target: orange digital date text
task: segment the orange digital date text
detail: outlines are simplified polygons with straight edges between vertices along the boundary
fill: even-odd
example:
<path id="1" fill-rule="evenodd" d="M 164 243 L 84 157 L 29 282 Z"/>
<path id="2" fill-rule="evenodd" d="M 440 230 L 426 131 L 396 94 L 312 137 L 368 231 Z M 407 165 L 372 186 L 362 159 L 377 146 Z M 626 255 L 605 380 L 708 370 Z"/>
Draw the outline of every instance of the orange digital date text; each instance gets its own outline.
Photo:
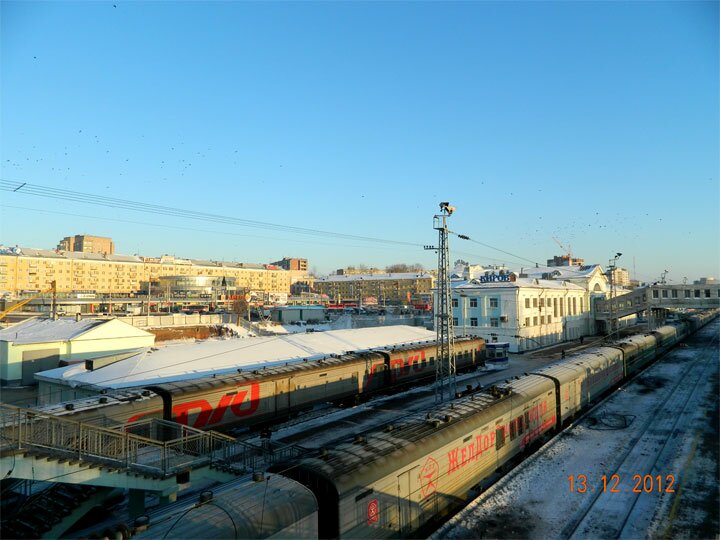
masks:
<path id="1" fill-rule="evenodd" d="M 619 474 L 614 474 L 610 476 L 604 475 L 600 476 L 600 482 L 595 486 L 589 484 L 587 476 L 582 474 L 568 476 L 569 490 L 572 493 L 590 493 L 598 491 L 605 493 L 619 493 L 623 492 L 642 493 L 647 493 L 656 492 L 675 493 L 674 486 L 675 482 L 675 478 L 673 474 L 662 475 L 636 474 L 632 476 L 631 486 L 623 487 Z"/>

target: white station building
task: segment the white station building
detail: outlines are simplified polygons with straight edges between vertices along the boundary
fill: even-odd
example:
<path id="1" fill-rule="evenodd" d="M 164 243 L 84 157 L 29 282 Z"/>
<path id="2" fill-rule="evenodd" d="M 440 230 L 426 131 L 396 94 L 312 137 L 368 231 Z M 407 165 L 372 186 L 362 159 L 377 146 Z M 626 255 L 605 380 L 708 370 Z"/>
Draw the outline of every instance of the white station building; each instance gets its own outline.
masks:
<path id="1" fill-rule="evenodd" d="M 606 298 L 610 291 L 607 278 L 598 264 L 585 266 L 537 267 L 517 272 L 502 268 L 486 268 L 471 266 L 456 269 L 452 277 L 452 311 L 456 335 L 480 336 L 490 342 L 509 342 L 511 352 L 522 352 L 596 334 L 593 312 L 593 303 L 595 298 Z"/>

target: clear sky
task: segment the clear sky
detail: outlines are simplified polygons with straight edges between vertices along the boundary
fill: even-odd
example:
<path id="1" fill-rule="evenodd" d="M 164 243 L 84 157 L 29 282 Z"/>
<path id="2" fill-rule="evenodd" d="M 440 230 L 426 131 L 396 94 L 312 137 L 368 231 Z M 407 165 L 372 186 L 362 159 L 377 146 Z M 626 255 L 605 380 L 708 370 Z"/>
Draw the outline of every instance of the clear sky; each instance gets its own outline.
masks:
<path id="1" fill-rule="evenodd" d="M 616 252 L 624 253 L 619 263 L 644 280 L 657 280 L 665 268 L 672 283 L 720 273 L 718 2 L 457 2 L 291 2 L 1 2 L 1 175 L 4 182 L 27 182 L 43 192 L 53 188 L 232 217 L 409 243 L 396 245 L 257 228 L 40 197 L 29 193 L 1 191 L 0 243 L 52 249 L 63 236 L 86 233 L 114 237 L 118 252 L 269 263 L 284 256 L 306 257 L 320 274 L 351 264 L 383 265 L 399 262 L 436 266 L 435 254 L 419 246 L 438 242 L 431 220 L 443 199 L 458 207 L 450 222 L 452 230 L 525 259 L 451 237 L 451 259 L 526 265 L 562 252 L 553 236 L 587 261 L 605 265 Z"/>

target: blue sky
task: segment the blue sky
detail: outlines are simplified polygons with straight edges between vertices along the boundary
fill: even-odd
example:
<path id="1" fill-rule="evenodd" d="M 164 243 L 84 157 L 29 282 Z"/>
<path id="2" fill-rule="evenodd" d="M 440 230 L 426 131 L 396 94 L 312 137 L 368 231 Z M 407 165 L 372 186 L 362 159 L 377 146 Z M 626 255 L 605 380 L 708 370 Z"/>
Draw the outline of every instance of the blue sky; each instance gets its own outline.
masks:
<path id="1" fill-rule="evenodd" d="M 624 254 L 619 262 L 643 280 L 656 280 L 665 268 L 671 281 L 720 274 L 718 26 L 718 2 L 439 3 L 125 2 L 2 2 L 2 74 L 1 177 L 5 180 L 240 218 L 416 244 L 398 245 L 298 234 L 139 212 L 1 191 L 0 243 L 53 248 L 63 236 L 82 233 L 113 236 L 119 252 L 261 262 L 292 256 L 306 257 L 320 274 L 351 264 L 383 265 L 400 262 L 436 265 L 434 254 L 417 246 L 438 241 L 431 221 L 440 201 L 448 200 L 458 208 L 450 221 L 452 230 L 524 258 L 520 259 L 451 237 L 451 258 L 524 265 L 561 253 L 553 236 L 589 262 L 605 264 L 617 251 Z"/>

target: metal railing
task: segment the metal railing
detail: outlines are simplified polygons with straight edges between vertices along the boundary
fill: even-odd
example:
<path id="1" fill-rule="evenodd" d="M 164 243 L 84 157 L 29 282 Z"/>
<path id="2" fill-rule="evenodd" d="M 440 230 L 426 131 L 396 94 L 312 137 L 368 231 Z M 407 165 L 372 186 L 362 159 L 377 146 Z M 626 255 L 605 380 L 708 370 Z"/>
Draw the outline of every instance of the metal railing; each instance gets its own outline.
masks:
<path id="1" fill-rule="evenodd" d="M 265 457 L 257 448 L 216 432 L 205 432 L 169 421 L 153 419 L 113 429 L 74 421 L 0 403 L 0 454 L 28 450 L 55 457 L 94 463 L 119 469 L 130 470 L 161 477 L 171 476 L 182 470 L 212 464 L 241 465 L 254 469 L 258 467 Z"/>

